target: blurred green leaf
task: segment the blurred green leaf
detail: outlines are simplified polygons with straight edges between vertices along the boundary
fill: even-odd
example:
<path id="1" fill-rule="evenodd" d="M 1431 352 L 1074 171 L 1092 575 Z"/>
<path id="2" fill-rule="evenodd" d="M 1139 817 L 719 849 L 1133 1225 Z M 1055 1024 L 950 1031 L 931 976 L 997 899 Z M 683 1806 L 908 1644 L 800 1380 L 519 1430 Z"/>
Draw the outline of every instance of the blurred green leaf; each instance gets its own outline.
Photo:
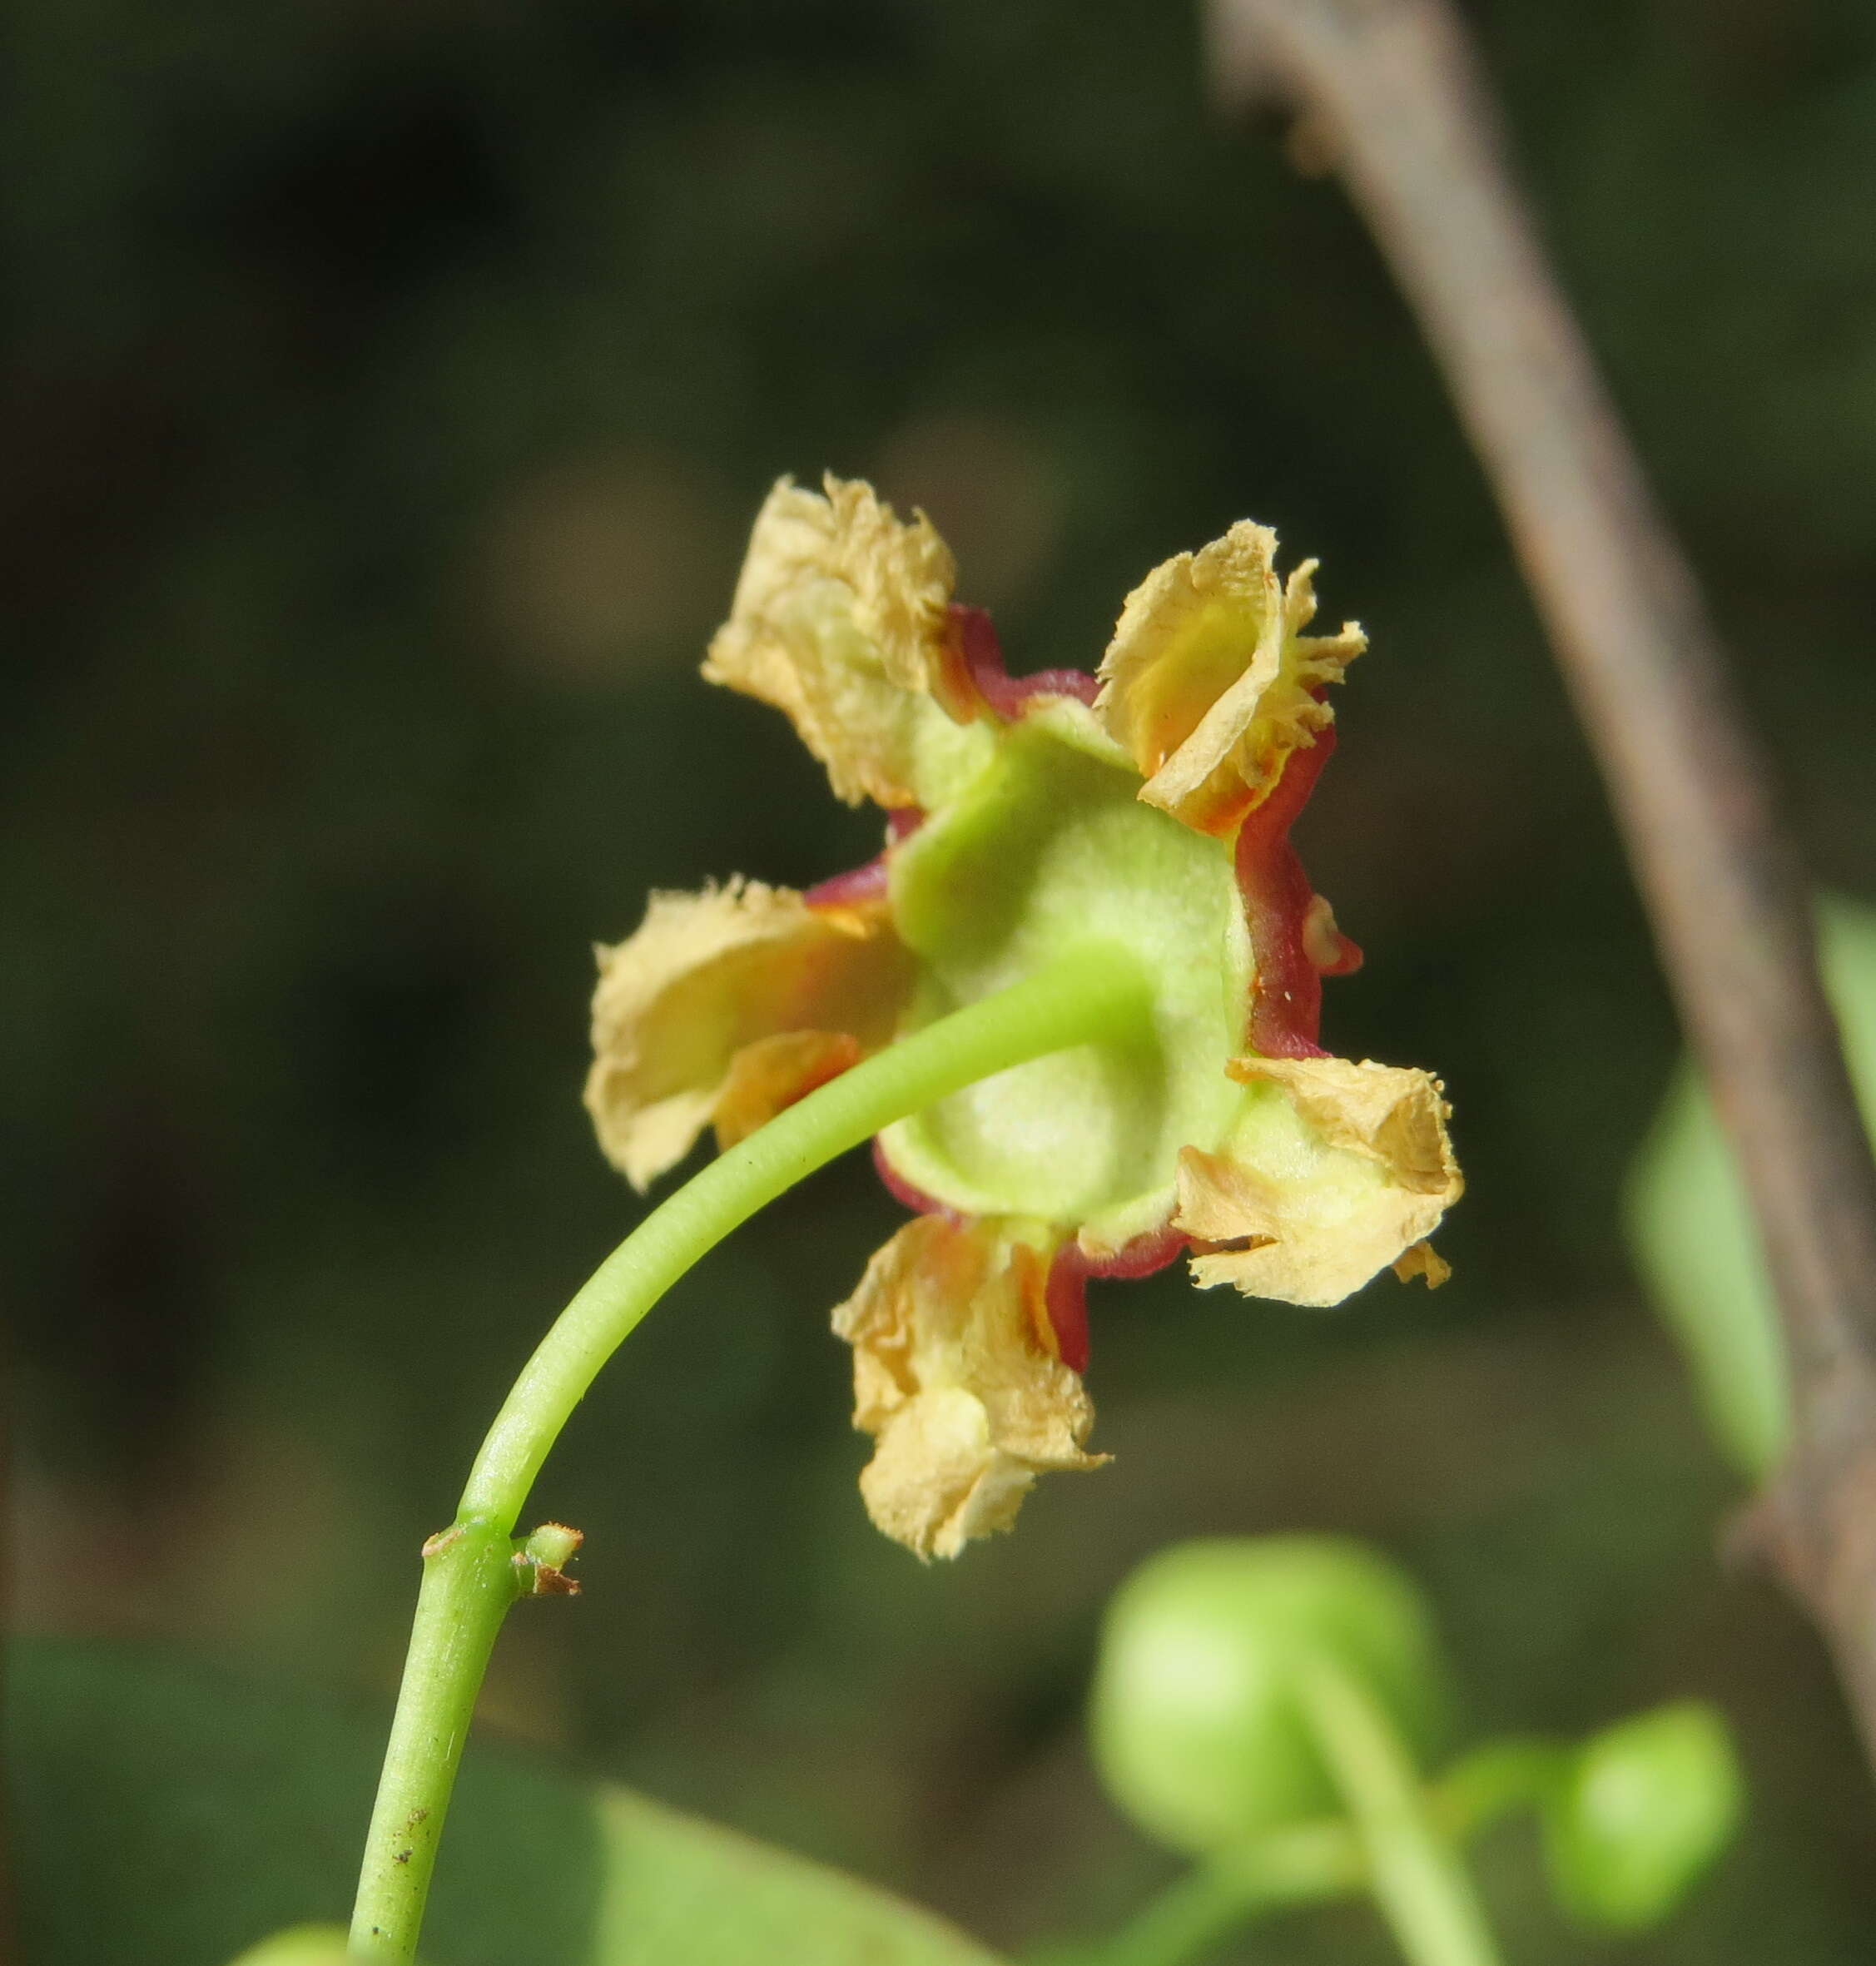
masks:
<path id="1" fill-rule="evenodd" d="M 381 1721 L 117 1649 L 46 1642 L 18 1646 L 10 1661 L 7 1752 L 23 1954 L 38 1966 L 204 1966 L 307 1918 L 339 1918 L 348 1904 L 383 1736 Z M 454 1966 L 995 1966 L 990 1954 L 936 1919 L 862 1883 L 677 1813 L 610 1785 L 581 1782 L 517 1754 L 472 1746 L 453 1808 L 425 1939 L 426 1956 Z"/>
<path id="2" fill-rule="evenodd" d="M 348 1966 L 348 1946 L 345 1929 L 335 1925 L 296 1927 L 270 1937 L 242 1954 L 231 1966 Z"/>
<path id="3" fill-rule="evenodd" d="M 1789 1378 L 1777 1316 L 1744 1190 L 1699 1075 L 1683 1063 L 1632 1174 L 1627 1217 L 1636 1258 L 1659 1309 L 1686 1353 L 1711 1429 L 1720 1445 L 1747 1474 L 1761 1477 L 1781 1458 L 1789 1434 Z M 1868 1124 L 1876 1129 L 1876 909 L 1834 897 L 1821 908 L 1820 934 L 1826 976 Z"/>

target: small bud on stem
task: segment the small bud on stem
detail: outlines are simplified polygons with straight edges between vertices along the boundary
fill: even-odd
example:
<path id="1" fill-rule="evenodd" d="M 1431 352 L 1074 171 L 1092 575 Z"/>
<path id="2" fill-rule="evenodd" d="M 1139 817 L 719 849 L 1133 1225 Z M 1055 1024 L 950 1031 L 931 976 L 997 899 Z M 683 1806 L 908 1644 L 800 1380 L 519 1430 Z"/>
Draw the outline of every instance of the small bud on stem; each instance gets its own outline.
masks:
<path id="1" fill-rule="evenodd" d="M 580 1594 L 580 1584 L 564 1575 L 565 1568 L 583 1542 L 583 1532 L 565 1525 L 550 1522 L 541 1525 L 526 1538 L 513 1558 L 524 1596 L 572 1596 Z"/>

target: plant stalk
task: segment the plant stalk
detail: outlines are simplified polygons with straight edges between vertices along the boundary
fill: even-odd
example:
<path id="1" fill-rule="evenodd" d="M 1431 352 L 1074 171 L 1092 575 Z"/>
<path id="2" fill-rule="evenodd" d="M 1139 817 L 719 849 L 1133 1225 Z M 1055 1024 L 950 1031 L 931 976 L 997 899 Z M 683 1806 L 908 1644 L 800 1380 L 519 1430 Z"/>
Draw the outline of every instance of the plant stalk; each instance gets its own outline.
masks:
<path id="1" fill-rule="evenodd" d="M 1318 1661 L 1300 1670 L 1298 1699 L 1367 1854 L 1370 1888 L 1411 1966 L 1500 1966 L 1500 1957 L 1464 1859 L 1432 1817 L 1420 1775 L 1385 1713 L 1365 1689 L 1340 1669 Z"/>
<path id="2" fill-rule="evenodd" d="M 1168 1886 L 1124 1926 L 1091 1952 L 1089 1966 L 1189 1966 L 1242 1925 L 1281 1909 L 1333 1901 L 1361 1893 L 1367 1881 L 1367 1863 L 1362 1846 L 1343 1822 L 1303 1824 L 1258 1838 L 1240 1849 L 1218 1852 Z"/>
<path id="3" fill-rule="evenodd" d="M 976 1081 L 1055 1050 L 1118 1037 L 1136 1038 L 1150 1015 L 1150 990 L 1130 956 L 1119 950 L 1096 945 L 1070 952 L 1035 976 L 906 1036 L 808 1095 L 708 1165 L 651 1213 L 598 1268 L 553 1324 L 519 1378 L 478 1453 L 452 1529 L 430 1539 L 406 1666 L 365 1853 L 350 1943 L 356 1957 L 399 1963 L 414 1959 L 441 1831 L 477 1693 L 504 1616 L 520 1591 L 513 1532 L 534 1477 L 568 1417 L 608 1358 L 670 1286 L 736 1227 L 812 1172 L 887 1126 Z"/>

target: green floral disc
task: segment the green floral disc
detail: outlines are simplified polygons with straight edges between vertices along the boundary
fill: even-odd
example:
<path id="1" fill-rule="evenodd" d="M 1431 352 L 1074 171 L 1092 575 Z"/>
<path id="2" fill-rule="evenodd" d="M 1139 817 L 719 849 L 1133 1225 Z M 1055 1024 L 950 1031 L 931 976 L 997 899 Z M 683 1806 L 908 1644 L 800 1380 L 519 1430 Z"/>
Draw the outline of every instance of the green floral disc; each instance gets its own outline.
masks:
<path id="1" fill-rule="evenodd" d="M 1225 1077 L 1225 1063 L 1242 1050 L 1253 965 L 1228 847 L 1139 801 L 1139 772 L 1079 704 L 1063 699 L 1040 706 L 1002 733 L 988 762 L 891 856 L 891 898 L 897 932 L 920 959 L 922 983 L 907 1029 L 914 1029 L 1014 982 L 1077 945 L 1128 950 L 1154 981 L 1155 1017 L 1137 1042 L 1067 1050 L 996 1075 L 886 1131 L 881 1141 L 891 1168 L 909 1184 L 962 1213 L 1024 1216 L 1085 1232 L 1089 1244 L 1110 1247 L 1166 1219 L 1179 1147 L 1218 1147 L 1246 1103 L 1246 1091 Z"/>

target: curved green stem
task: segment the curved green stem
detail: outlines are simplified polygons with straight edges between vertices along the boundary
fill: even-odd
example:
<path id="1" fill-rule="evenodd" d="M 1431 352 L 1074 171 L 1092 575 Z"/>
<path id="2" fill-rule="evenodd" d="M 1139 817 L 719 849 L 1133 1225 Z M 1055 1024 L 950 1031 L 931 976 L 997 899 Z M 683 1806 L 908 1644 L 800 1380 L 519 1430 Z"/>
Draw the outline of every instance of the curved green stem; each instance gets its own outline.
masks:
<path id="1" fill-rule="evenodd" d="M 353 1952 L 363 1959 L 412 1959 L 454 1776 L 483 1679 L 502 1621 L 520 1593 L 513 1540 L 489 1523 L 467 1523 L 434 1537 L 424 1546 L 423 1576 L 399 1699 L 364 1856 L 350 1938 Z"/>
<path id="2" fill-rule="evenodd" d="M 1085 1966 L 1187 1966 L 1239 1927 L 1271 1912 L 1364 1894 L 1373 1883 L 1369 1843 L 1346 1820 L 1298 1824 L 1213 1855 L 1169 1885 L 1107 1939 L 1074 1955 Z M 1511 1736 L 1486 1744 L 1456 1760 L 1426 1793 L 1425 1807 L 1433 1834 L 1462 1845 L 1517 1808 L 1540 1807 L 1569 1766 L 1570 1749 L 1541 1736 Z"/>
<path id="3" fill-rule="evenodd" d="M 1466 1842 L 1518 1808 L 1541 1808 L 1567 1775 L 1572 1757 L 1569 1746 L 1536 1736 L 1510 1736 L 1487 1743 L 1460 1757 L 1437 1780 L 1431 1790 L 1430 1805 L 1433 1815 L 1450 1838 Z"/>
<path id="4" fill-rule="evenodd" d="M 576 1294 L 528 1363 L 484 1442 L 461 1498 L 455 1528 L 430 1541 L 403 1683 L 365 1852 L 350 1940 L 359 1957 L 400 1961 L 414 1958 L 434 1857 L 475 1696 L 504 1615 L 520 1591 L 512 1533 L 535 1476 L 572 1411 L 611 1354 L 674 1282 L 737 1226 L 808 1174 L 890 1124 L 977 1080 L 1060 1048 L 1138 1033 L 1149 1016 L 1150 991 L 1133 960 L 1121 951 L 1093 946 L 1070 953 L 1036 975 L 906 1037 L 803 1099 L 702 1170 L 644 1219 Z"/>
<path id="5" fill-rule="evenodd" d="M 1242 1924 L 1283 1908 L 1332 1901 L 1362 1890 L 1367 1878 L 1367 1859 L 1361 1844 L 1342 1821 L 1305 1824 L 1264 1836 L 1238 1849 L 1218 1853 L 1166 1888 L 1125 1925 L 1089 1954 L 1089 1966 L 1179 1966 L 1202 1955 Z"/>
<path id="6" fill-rule="evenodd" d="M 1468 1870 L 1456 1846 L 1432 1818 L 1420 1775 L 1388 1718 L 1366 1689 L 1338 1667 L 1317 1661 L 1299 1671 L 1298 1700 L 1367 1854 L 1370 1888 L 1411 1966 L 1499 1966 L 1500 1957 Z"/>

